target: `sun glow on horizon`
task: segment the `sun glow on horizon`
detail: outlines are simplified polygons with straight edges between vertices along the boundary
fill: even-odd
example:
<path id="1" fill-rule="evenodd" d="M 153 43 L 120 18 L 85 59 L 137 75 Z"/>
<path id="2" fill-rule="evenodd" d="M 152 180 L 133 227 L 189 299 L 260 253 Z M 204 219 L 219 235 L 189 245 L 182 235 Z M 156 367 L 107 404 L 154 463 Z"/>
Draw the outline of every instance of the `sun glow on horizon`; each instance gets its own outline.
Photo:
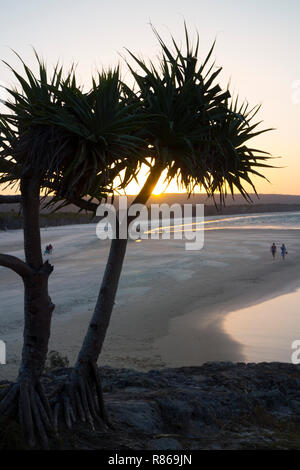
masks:
<path id="1" fill-rule="evenodd" d="M 178 187 L 177 182 L 175 177 L 169 184 L 165 181 L 167 172 L 165 169 L 162 173 L 157 184 L 152 192 L 152 195 L 159 196 L 165 193 L 182 193 L 182 194 L 186 193 L 186 188 Z M 126 191 L 120 191 L 120 194 L 133 195 L 137 195 L 143 186 L 147 178 L 149 172 L 149 168 L 145 165 L 142 165 L 141 169 L 138 175 L 138 182 L 134 180 L 127 186 Z M 194 193 L 205 193 L 205 191 L 198 188 L 196 188 Z"/>

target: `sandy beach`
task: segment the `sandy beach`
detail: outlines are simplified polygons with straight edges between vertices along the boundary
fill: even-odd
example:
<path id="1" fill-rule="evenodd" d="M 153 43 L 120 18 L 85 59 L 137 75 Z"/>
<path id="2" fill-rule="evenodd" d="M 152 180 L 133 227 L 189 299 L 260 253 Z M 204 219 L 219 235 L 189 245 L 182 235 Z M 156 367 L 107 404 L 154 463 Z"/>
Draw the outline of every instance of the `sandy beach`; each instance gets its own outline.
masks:
<path id="1" fill-rule="evenodd" d="M 223 329 L 223 323 L 226 313 L 296 289 L 300 286 L 299 264 L 300 260 L 300 230 L 223 229 L 206 231 L 204 248 L 199 251 L 185 251 L 183 240 L 144 240 L 140 244 L 130 240 L 112 319 L 100 364 L 144 370 L 169 366 L 198 365 L 211 360 L 227 360 L 236 361 L 241 359 L 241 345 L 232 339 Z M 95 226 L 90 224 L 42 229 L 43 246 L 51 241 L 55 249 L 51 259 L 55 269 L 50 279 L 50 294 L 56 307 L 53 317 L 50 350 L 56 350 L 69 358 L 71 365 L 76 358 L 94 306 L 107 257 L 109 242 L 98 240 L 95 235 Z M 17 375 L 22 345 L 23 311 L 23 282 L 11 271 L 0 267 L 0 338 L 7 343 L 7 365 L 0 366 L 0 379 L 7 378 L 12 379 Z M 22 231 L 0 232 L 0 251 L 22 257 Z M 283 240 L 289 248 L 289 254 L 285 262 L 270 257 L 269 246 L 274 241 L 280 244 Z"/>

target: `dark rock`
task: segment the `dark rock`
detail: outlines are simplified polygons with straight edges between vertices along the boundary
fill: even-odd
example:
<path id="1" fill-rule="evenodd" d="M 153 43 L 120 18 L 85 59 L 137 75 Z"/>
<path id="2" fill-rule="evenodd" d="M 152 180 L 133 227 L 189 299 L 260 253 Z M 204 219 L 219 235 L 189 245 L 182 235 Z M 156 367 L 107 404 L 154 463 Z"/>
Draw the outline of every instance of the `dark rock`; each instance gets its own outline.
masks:
<path id="1" fill-rule="evenodd" d="M 253 363 L 211 362 L 198 367 L 169 368 L 144 372 L 127 369 L 100 368 L 105 400 L 110 417 L 118 432 L 112 440 L 101 437 L 101 448 L 148 449 L 158 450 L 201 449 L 249 449 L 284 448 L 298 448 L 300 441 L 300 367 L 292 364 L 278 363 Z M 72 369 L 63 368 L 48 372 L 44 379 L 45 387 L 49 394 L 63 383 Z M 90 448 L 90 442 L 82 448 Z M 157 436 L 167 432 L 168 436 Z M 287 428 L 290 434 L 286 438 Z"/>
<path id="2" fill-rule="evenodd" d="M 149 441 L 147 445 L 147 449 L 152 450 L 183 450 L 182 446 L 176 439 L 172 438 L 161 438 L 157 439 L 153 439 Z"/>
<path id="3" fill-rule="evenodd" d="M 156 409 L 155 404 L 150 404 L 144 401 L 132 400 L 126 402 L 110 402 L 109 405 L 108 410 L 113 420 L 116 421 L 122 425 L 128 426 L 137 432 L 141 432 L 145 434 L 151 434 L 160 432 L 163 426 L 163 423 L 158 409 Z"/>

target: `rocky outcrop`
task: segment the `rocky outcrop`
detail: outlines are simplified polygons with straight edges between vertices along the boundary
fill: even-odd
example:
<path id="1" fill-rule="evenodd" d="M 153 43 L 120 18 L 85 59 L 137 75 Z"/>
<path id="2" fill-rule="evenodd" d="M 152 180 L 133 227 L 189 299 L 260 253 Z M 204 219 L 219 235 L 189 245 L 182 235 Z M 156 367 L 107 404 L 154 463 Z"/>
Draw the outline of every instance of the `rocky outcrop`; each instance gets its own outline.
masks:
<path id="1" fill-rule="evenodd" d="M 89 434 L 88 442 L 82 438 L 79 447 L 120 449 L 124 448 L 139 449 L 177 450 L 184 449 L 230 449 L 253 448 L 300 448 L 300 432 L 298 433 L 300 414 L 300 366 L 284 363 L 237 364 L 226 362 L 211 362 L 199 367 L 189 367 L 155 370 L 144 372 L 126 369 L 100 368 L 107 408 L 116 431 L 110 436 L 99 433 Z M 49 390 L 54 388 L 69 374 L 70 369 L 58 369 L 48 373 L 44 379 Z"/>
<path id="2" fill-rule="evenodd" d="M 53 443 L 53 448 L 108 449 L 112 450 L 135 449 L 170 450 L 195 449 L 300 449 L 300 366 L 284 363 L 236 364 L 225 362 L 211 362 L 199 367 L 190 367 L 155 370 L 144 372 L 126 369 L 100 368 L 106 404 L 111 420 L 115 427 L 114 431 L 91 431 L 87 426 L 78 425 L 72 433 L 63 433 L 62 441 Z M 44 377 L 47 393 L 52 394 L 64 381 L 70 372 L 68 368 L 49 370 Z"/>

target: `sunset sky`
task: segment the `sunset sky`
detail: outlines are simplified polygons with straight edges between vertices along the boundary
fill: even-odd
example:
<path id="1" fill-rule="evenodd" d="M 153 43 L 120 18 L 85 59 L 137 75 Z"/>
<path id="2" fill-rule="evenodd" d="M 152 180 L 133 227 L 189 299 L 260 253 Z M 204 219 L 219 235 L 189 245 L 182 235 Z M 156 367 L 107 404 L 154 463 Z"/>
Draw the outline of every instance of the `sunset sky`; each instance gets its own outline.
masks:
<path id="1" fill-rule="evenodd" d="M 206 54 L 214 39 L 217 39 L 214 57 L 216 64 L 222 66 L 222 85 L 226 84 L 231 78 L 231 90 L 239 93 L 241 98 L 246 98 L 252 106 L 261 102 L 262 107 L 258 117 L 264 121 L 263 126 L 277 129 L 256 139 L 255 146 L 282 158 L 273 162 L 285 168 L 264 172 L 272 184 L 257 180 L 257 189 L 262 193 L 300 194 L 300 53 L 300 2 L 296 0 L 217 0 L 203 1 L 199 0 L 171 1 L 115 0 L 111 2 L 98 0 L 6 0 L 0 0 L 1 12 L 0 47 L 0 57 L 14 66 L 20 67 L 10 48 L 16 50 L 28 64 L 34 64 L 32 46 L 43 56 L 51 67 L 59 59 L 66 65 L 76 61 L 81 80 L 88 86 L 90 74 L 98 68 L 117 64 L 126 48 L 154 59 L 160 49 L 149 25 L 150 20 L 167 41 L 171 33 L 178 41 L 183 40 L 183 22 L 185 18 L 190 32 L 199 31 L 201 57 Z M 12 84 L 13 80 L 5 64 L 0 64 L 0 83 Z M 128 189 L 128 194 L 136 192 L 138 187 L 134 185 Z M 168 192 L 176 192 L 176 184 L 169 186 Z M 162 192 L 163 186 L 160 182 L 156 192 Z"/>

